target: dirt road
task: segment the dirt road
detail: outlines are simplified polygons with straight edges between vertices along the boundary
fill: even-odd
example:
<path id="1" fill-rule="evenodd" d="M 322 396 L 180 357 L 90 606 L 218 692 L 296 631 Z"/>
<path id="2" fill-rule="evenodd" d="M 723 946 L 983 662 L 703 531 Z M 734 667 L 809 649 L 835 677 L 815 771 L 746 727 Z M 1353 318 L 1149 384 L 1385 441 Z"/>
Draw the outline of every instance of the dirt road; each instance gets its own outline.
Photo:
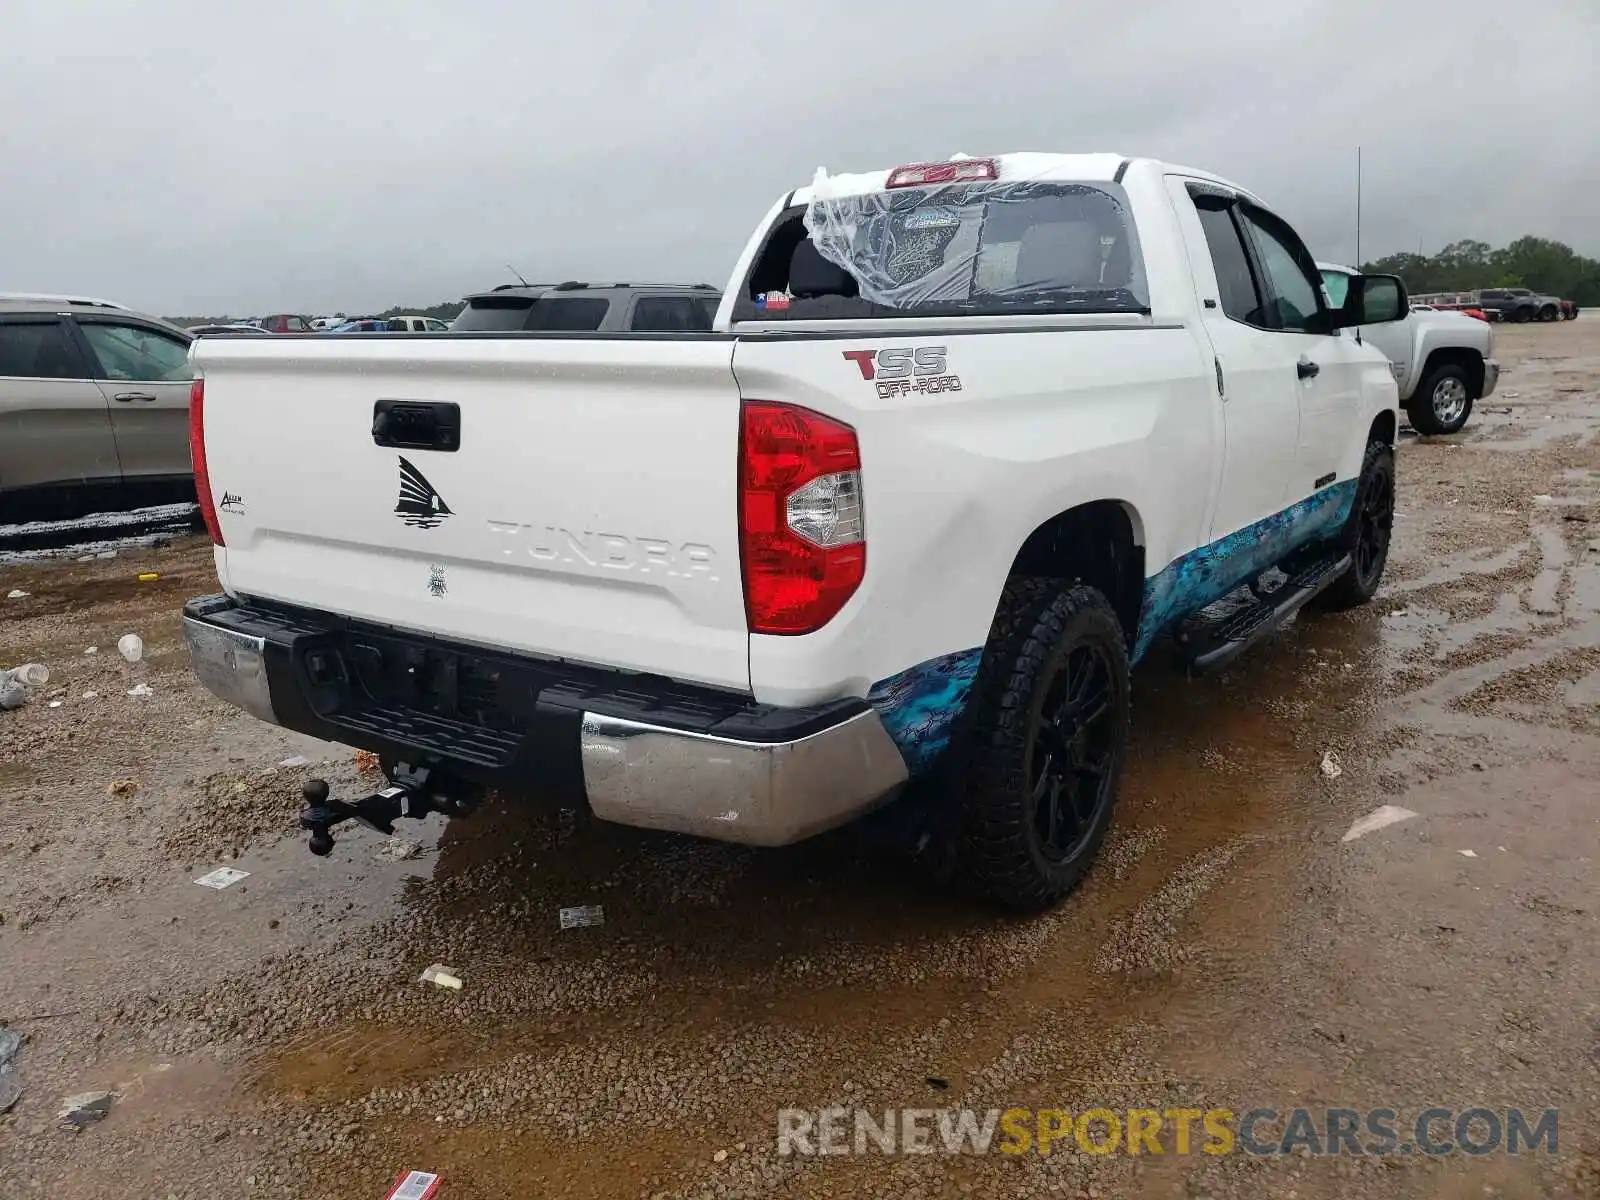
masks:
<path id="1" fill-rule="evenodd" d="M 593 826 L 525 804 L 496 805 L 468 822 L 414 826 L 415 858 L 368 832 L 344 834 L 330 860 L 311 859 L 293 828 L 300 783 L 315 773 L 351 792 L 358 772 L 350 753 L 255 724 L 209 699 L 188 675 L 176 617 L 182 599 L 214 589 L 209 550 L 193 540 L 121 549 L 116 558 L 0 565 L 0 635 L 0 664 L 42 660 L 54 676 L 23 710 L 0 713 L 0 1020 L 25 1037 L 12 1073 L 24 1094 L 0 1125 L 0 1195 L 49 1197 L 378 1196 L 408 1167 L 440 1172 L 440 1200 L 536 1196 L 1600 1196 L 1600 821 L 1600 318 L 1501 330 L 1502 386 L 1457 438 L 1402 442 L 1396 543 L 1382 596 L 1354 615 L 1304 618 L 1220 678 L 1188 682 L 1156 654 L 1135 680 L 1135 742 L 1113 836 L 1086 887 L 1048 917 L 1003 919 L 885 867 L 846 832 L 785 852 L 753 852 Z M 1089 1153 L 1069 1135 L 1048 1154 L 784 1156 L 775 1151 L 779 1109 L 1008 1109 L 1420 1109 L 1559 1109 L 1558 1152 L 1338 1157 Z M 75 1134 L 56 1126 L 61 1098 L 98 1089 L 116 1093 L 109 1117 Z M 1417 815 L 1345 843 L 1352 821 L 1386 803 Z M 604 926 L 561 931 L 559 908 L 603 904 Z M 190 882 L 220 864 L 251 873 L 221 892 Z M 457 969 L 459 993 L 416 982 L 432 962 Z M 129 666 L 113 647 L 130 630 L 145 638 L 145 660 Z"/>

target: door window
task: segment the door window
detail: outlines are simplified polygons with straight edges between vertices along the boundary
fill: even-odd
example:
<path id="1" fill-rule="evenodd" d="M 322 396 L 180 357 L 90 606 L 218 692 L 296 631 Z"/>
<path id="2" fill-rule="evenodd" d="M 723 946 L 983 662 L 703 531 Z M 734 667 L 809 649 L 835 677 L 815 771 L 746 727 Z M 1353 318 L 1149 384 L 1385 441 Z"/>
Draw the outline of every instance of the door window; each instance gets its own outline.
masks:
<path id="1" fill-rule="evenodd" d="M 1232 213 L 1232 201 L 1198 195 L 1194 200 L 1206 238 L 1218 284 L 1221 307 L 1227 318 L 1259 327 L 1265 324 L 1262 300 L 1251 263 Z"/>
<path id="2" fill-rule="evenodd" d="M 85 378 L 61 321 L 55 319 L 45 320 L 0 322 L 0 377 L 59 379 Z"/>
<path id="3" fill-rule="evenodd" d="M 89 322 L 80 325 L 106 377 L 111 380 L 154 382 L 183 381 L 194 377 L 188 361 L 189 345 L 181 339 L 140 326 L 98 322 Z"/>
<path id="4" fill-rule="evenodd" d="M 1332 332 L 1331 322 L 1322 301 L 1320 277 L 1298 237 L 1282 222 L 1264 211 L 1240 205 L 1240 215 L 1252 234 L 1272 296 L 1268 309 L 1271 326 L 1285 331 L 1322 334 Z"/>

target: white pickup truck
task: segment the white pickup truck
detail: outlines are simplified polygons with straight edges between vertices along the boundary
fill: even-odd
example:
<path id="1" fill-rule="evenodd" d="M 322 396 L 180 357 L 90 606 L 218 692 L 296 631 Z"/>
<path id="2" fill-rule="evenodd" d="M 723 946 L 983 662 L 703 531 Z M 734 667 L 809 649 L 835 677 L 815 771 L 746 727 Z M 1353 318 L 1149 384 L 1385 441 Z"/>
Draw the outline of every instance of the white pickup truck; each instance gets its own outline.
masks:
<path id="1" fill-rule="evenodd" d="M 1456 433 L 1466 424 L 1475 402 L 1491 394 L 1497 385 L 1500 365 L 1493 359 L 1493 332 L 1488 322 L 1454 312 L 1410 312 L 1402 321 L 1358 330 L 1360 335 L 1381 350 L 1389 360 L 1399 386 L 1401 403 L 1415 429 L 1421 434 L 1444 435 Z M 1351 279 L 1360 273 L 1351 268 L 1330 263 L 1317 263 L 1332 304 L 1341 305 Z"/>
<path id="2" fill-rule="evenodd" d="M 337 822 L 460 811 L 483 785 L 580 798 L 607 821 L 755 844 L 789 844 L 887 805 L 924 823 L 917 845 L 981 893 L 1020 909 L 1048 906 L 1079 882 L 1106 831 L 1128 742 L 1130 666 L 1172 632 L 1193 670 L 1216 668 L 1314 598 L 1338 608 L 1370 600 L 1385 566 L 1393 517 L 1397 387 L 1380 352 L 1340 331 L 1403 318 L 1408 300 L 1398 278 L 1353 277 L 1336 311 L 1300 238 L 1252 194 L 1205 172 L 1115 155 L 1010 154 L 819 178 L 776 202 L 742 252 L 709 334 L 536 333 L 199 340 L 194 351 L 193 458 L 223 593 L 189 602 L 184 621 L 196 673 L 217 694 L 264 720 L 377 752 L 393 784 L 353 803 L 307 786 L 312 850 L 327 854 Z M 1212 622 L 1190 618 L 1247 583 L 1258 598 Z"/>

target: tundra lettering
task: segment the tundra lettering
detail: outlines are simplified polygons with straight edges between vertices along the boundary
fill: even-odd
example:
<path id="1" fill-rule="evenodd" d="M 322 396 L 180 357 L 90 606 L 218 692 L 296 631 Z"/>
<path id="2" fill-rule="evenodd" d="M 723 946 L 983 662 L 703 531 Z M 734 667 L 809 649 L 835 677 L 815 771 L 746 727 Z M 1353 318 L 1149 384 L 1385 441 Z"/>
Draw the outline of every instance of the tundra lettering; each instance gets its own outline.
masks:
<path id="1" fill-rule="evenodd" d="M 714 569 L 715 553 L 711 546 L 695 543 L 684 543 L 675 550 L 668 540 L 644 537 L 631 538 L 620 534 L 585 530 L 580 534 L 563 527 L 546 525 L 540 527 L 514 522 L 489 521 L 488 528 L 491 533 L 517 542 L 503 543 L 499 552 L 504 557 L 516 556 L 520 544 L 529 557 L 542 561 L 650 575 L 659 574 L 677 578 L 702 576 L 711 584 L 719 579 Z"/>

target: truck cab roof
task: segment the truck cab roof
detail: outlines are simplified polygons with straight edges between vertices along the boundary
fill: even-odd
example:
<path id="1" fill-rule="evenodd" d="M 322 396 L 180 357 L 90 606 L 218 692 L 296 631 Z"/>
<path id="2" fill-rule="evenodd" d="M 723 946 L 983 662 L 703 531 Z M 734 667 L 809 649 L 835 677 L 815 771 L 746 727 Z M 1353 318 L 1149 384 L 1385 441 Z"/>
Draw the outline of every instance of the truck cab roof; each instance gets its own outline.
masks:
<path id="1" fill-rule="evenodd" d="M 1176 174 L 1213 184 L 1258 203 L 1259 198 L 1244 188 L 1212 173 L 1150 158 L 1131 157 L 1115 152 L 1093 152 L 1069 154 L 1029 152 L 1011 152 L 977 158 L 995 163 L 997 181 L 1084 182 L 1120 183 L 1129 173 Z M 820 170 L 812 185 L 794 190 L 787 205 L 809 204 L 822 186 L 830 196 L 864 195 L 885 190 L 897 167 L 867 172 L 830 175 Z M 976 156 L 956 155 L 945 161 L 952 163 L 971 160 Z"/>

